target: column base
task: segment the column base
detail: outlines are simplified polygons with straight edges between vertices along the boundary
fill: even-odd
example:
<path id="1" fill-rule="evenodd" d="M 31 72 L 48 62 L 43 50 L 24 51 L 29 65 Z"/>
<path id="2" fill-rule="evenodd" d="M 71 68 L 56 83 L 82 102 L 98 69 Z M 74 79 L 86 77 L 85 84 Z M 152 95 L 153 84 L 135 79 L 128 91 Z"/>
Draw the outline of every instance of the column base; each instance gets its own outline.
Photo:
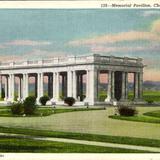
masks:
<path id="1" fill-rule="evenodd" d="M 113 98 L 112 100 L 111 98 L 112 104 L 113 106 L 117 106 L 118 102 L 117 103 L 117 99 Z"/>
<path id="2" fill-rule="evenodd" d="M 5 101 L 7 101 L 9 99 L 5 97 L 4 100 Z"/>
<path id="3" fill-rule="evenodd" d="M 17 101 L 22 102 L 25 100 L 22 98 L 17 98 Z"/>
<path id="4" fill-rule="evenodd" d="M 82 102 L 84 106 L 90 107 L 88 106 L 92 104 L 94 104 L 90 102 L 89 98 L 85 98 Z M 79 102 L 80 102 L 80 101 L 79 100 Z"/>
<path id="5" fill-rule="evenodd" d="M 89 102 L 89 98 L 85 97 L 87 98 L 84 98 L 83 102 Z M 76 100 L 76 99 L 75 98 L 75 100 Z"/>
<path id="6" fill-rule="evenodd" d="M 131 105 L 132 102 L 127 99 L 123 99 L 125 98 L 121 99 L 119 100 L 121 101 L 118 101 L 119 106 L 120 105 L 127 106 Z"/>
<path id="7" fill-rule="evenodd" d="M 37 97 L 36 99 L 36 103 L 37 105 L 41 105 L 41 103 L 39 101 L 40 97 Z"/>
<path id="8" fill-rule="evenodd" d="M 10 102 L 12 102 L 10 103 L 14 102 L 14 99 L 13 98 L 9 98 L 5 101 Z"/>
<path id="9" fill-rule="evenodd" d="M 48 100 L 46 104 L 49 105 L 56 105 L 56 101 L 55 98 L 51 98 L 49 101 Z"/>
<path id="10" fill-rule="evenodd" d="M 105 103 L 108 104 L 116 106 L 117 105 L 117 101 L 114 97 L 114 99 L 108 97 L 105 99 Z"/>
<path id="11" fill-rule="evenodd" d="M 122 99 L 120 99 L 119 102 L 129 102 L 129 100 L 124 98 Z"/>
<path id="12" fill-rule="evenodd" d="M 112 104 L 112 99 L 109 97 L 108 96 L 105 100 L 105 103 L 108 104 Z"/>
<path id="13" fill-rule="evenodd" d="M 146 102 L 142 99 L 136 98 L 133 100 L 133 104 L 146 104 Z"/>

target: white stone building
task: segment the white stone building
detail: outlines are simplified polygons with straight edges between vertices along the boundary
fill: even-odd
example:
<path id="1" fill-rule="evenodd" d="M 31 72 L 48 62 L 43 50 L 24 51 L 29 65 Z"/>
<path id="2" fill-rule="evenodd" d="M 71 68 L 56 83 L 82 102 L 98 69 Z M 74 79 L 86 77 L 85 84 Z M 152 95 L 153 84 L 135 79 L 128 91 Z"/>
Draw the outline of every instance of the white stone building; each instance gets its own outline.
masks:
<path id="1" fill-rule="evenodd" d="M 0 91 L 2 91 L 2 78 L 3 76 L 3 84 L 5 92 L 5 96 L 4 101 L 14 101 L 15 85 L 15 77 L 19 78 L 18 96 L 18 100 L 24 100 L 29 94 L 29 89 L 28 85 L 29 77 L 34 76 L 35 78 L 35 86 L 37 101 L 44 93 L 44 81 L 43 76 L 48 76 L 48 93 L 51 99 L 58 103 L 62 101 L 60 98 L 60 75 L 62 83 L 61 94 L 65 97 L 74 97 L 77 101 L 87 102 L 91 105 L 98 104 L 98 79 L 100 73 L 104 73 L 108 74 L 108 86 L 107 97 L 104 103 L 112 103 L 115 101 L 127 101 L 128 97 L 128 73 L 134 73 L 134 100 L 139 102 L 142 98 L 143 70 L 144 65 L 142 63 L 142 59 L 138 58 L 118 57 L 110 56 L 106 56 L 94 54 L 95 55 L 79 56 L 71 56 L 58 58 L 39 60 L 33 60 L 17 62 L 0 62 Z M 83 80 L 83 75 L 86 75 L 86 81 L 85 94 L 84 91 Z M 83 93 L 86 96 L 83 99 Z"/>

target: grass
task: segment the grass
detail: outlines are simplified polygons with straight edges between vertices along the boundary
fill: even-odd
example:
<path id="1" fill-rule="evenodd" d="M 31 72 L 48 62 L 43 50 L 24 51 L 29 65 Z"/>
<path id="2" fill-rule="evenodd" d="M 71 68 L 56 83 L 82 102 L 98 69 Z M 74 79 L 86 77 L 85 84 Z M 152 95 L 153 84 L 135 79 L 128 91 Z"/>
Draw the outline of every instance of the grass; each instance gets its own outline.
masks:
<path id="1" fill-rule="evenodd" d="M 143 93 L 143 99 L 146 101 L 150 101 L 150 100 L 154 102 L 160 102 L 160 91 L 154 91 L 148 90 L 144 90 Z M 132 100 L 134 96 L 133 97 L 133 92 L 129 92 L 129 95 L 128 96 L 130 100 Z"/>
<path id="2" fill-rule="evenodd" d="M 143 93 L 143 99 L 148 102 L 148 101 L 152 100 L 150 101 L 159 102 L 160 102 L 160 91 L 154 91 L 148 90 L 144 90 Z M 99 95 L 98 96 L 98 100 L 100 101 L 104 101 L 107 96 L 107 92 L 103 91 L 100 91 Z M 129 100 L 133 100 L 134 96 L 133 91 L 131 92 L 129 92 L 128 96 Z"/>
<path id="3" fill-rule="evenodd" d="M 144 113 L 144 115 L 153 117 L 160 118 L 160 110 L 158 110 L 156 111 L 148 112 Z"/>
<path id="4" fill-rule="evenodd" d="M 126 116 L 114 115 L 110 115 L 112 116 L 108 116 L 111 118 L 121 120 L 134 121 L 138 122 L 151 123 L 160 123 L 160 118 L 156 118 L 142 115 L 134 116 Z"/>
<path id="5" fill-rule="evenodd" d="M 146 112 L 142 114 L 131 116 L 114 115 L 110 115 L 109 118 L 111 118 L 121 120 L 134 121 L 138 122 L 153 123 L 160 123 L 160 110 L 156 110 L 154 111 Z"/>
<path id="6" fill-rule="evenodd" d="M 27 115 L 25 116 L 32 117 L 47 116 L 48 116 L 54 113 L 53 109 L 49 108 L 38 108 L 33 115 Z M 1 107 L 0 112 L 0 117 L 21 117 L 24 115 L 20 115 L 12 114 L 12 113 L 10 108 L 4 109 L 5 108 L 2 109 Z"/>
<path id="7" fill-rule="evenodd" d="M 69 109 L 70 108 L 64 109 L 60 109 L 56 108 L 44 107 L 45 108 L 40 107 L 42 108 L 37 108 L 37 109 L 33 115 L 26 115 L 29 117 L 33 117 L 46 116 L 50 116 L 48 115 L 63 113 L 68 112 L 83 111 L 99 110 L 101 110 L 104 108 L 75 108 L 71 109 L 73 108 Z M 0 117 L 21 117 L 24 115 L 13 115 L 11 112 L 11 111 L 10 107 L 0 107 Z"/>
<path id="8" fill-rule="evenodd" d="M 105 147 L 93 146 L 89 145 L 85 145 L 69 143 L 57 142 L 53 142 L 37 140 L 28 139 L 14 138 L 2 136 L 1 138 L 0 136 L 0 152 L 21 152 L 26 153 L 24 152 L 33 153 L 145 153 L 145 151 L 132 150 L 128 149 L 124 149 Z"/>
<path id="9" fill-rule="evenodd" d="M 106 142 L 122 144 L 126 144 L 142 146 L 159 147 L 160 147 L 160 140 L 148 139 L 144 138 L 140 138 L 126 137 L 119 136 L 101 135 L 93 134 L 81 133 L 63 132 L 56 131 L 38 130 L 29 129 L 21 128 L 14 128 L 0 127 L 0 132 L 3 133 L 9 133 L 22 134 L 34 136 L 49 137 L 64 138 L 82 140 L 95 141 L 102 142 Z"/>
<path id="10" fill-rule="evenodd" d="M 55 114 L 60 113 L 70 112 L 83 111 L 90 111 L 94 110 L 92 111 L 97 110 L 104 110 L 104 108 L 74 108 L 72 109 L 54 109 L 54 112 Z"/>

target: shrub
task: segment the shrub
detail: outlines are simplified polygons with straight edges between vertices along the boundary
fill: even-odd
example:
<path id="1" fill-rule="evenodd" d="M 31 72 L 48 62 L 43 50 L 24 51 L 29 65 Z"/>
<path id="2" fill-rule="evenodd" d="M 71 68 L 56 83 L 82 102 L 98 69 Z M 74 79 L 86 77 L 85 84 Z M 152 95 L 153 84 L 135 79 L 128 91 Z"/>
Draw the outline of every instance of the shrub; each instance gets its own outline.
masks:
<path id="1" fill-rule="evenodd" d="M 36 97 L 32 96 L 27 97 L 24 101 L 23 106 L 24 104 L 24 113 L 29 115 L 34 114 L 34 113 L 36 109 Z"/>
<path id="2" fill-rule="evenodd" d="M 64 103 L 69 104 L 67 105 L 71 106 L 75 103 L 75 99 L 72 97 L 67 97 L 64 99 Z"/>
<path id="3" fill-rule="evenodd" d="M 148 104 L 153 104 L 155 102 L 152 100 L 146 100 Z"/>
<path id="4" fill-rule="evenodd" d="M 46 103 L 49 99 L 49 97 L 45 95 L 45 96 L 40 97 L 39 101 L 41 104 L 42 105 L 46 105 Z"/>
<path id="5" fill-rule="evenodd" d="M 83 101 L 86 97 L 86 95 L 81 95 L 80 97 L 80 101 Z"/>
<path id="6" fill-rule="evenodd" d="M 118 113 L 122 116 L 133 116 L 137 114 L 137 111 L 135 107 L 129 106 L 119 106 L 118 109 Z"/>
<path id="7" fill-rule="evenodd" d="M 24 107 L 22 103 L 15 103 L 11 106 L 11 110 L 12 114 L 21 115 L 22 115 L 24 111 Z"/>

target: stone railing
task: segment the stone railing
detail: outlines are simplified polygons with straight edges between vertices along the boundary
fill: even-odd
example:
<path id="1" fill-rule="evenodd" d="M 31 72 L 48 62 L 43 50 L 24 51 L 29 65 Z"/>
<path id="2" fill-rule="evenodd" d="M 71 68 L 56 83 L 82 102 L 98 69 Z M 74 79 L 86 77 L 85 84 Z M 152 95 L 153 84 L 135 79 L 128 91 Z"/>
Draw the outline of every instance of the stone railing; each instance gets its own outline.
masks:
<path id="1" fill-rule="evenodd" d="M 117 64 L 131 64 L 142 65 L 142 59 L 138 58 L 119 57 L 109 56 L 105 56 L 94 54 L 95 55 L 81 56 L 69 56 L 49 59 L 39 60 L 32 60 L 24 61 L 6 62 L 0 62 L 0 68 L 3 68 L 8 67 L 6 68 L 15 67 L 22 67 L 40 66 L 50 66 L 68 64 L 80 64 L 95 63 L 99 63 L 114 64 L 115 62 L 115 66 Z"/>
<path id="2" fill-rule="evenodd" d="M 136 58 L 122 57 L 108 56 L 103 56 L 95 55 L 94 61 L 96 62 L 103 63 L 108 63 L 115 64 L 113 63 L 118 64 L 127 64 L 131 65 L 129 64 L 133 65 L 131 64 L 136 65 L 134 64 L 138 65 L 142 65 L 142 59 L 140 58 Z"/>

